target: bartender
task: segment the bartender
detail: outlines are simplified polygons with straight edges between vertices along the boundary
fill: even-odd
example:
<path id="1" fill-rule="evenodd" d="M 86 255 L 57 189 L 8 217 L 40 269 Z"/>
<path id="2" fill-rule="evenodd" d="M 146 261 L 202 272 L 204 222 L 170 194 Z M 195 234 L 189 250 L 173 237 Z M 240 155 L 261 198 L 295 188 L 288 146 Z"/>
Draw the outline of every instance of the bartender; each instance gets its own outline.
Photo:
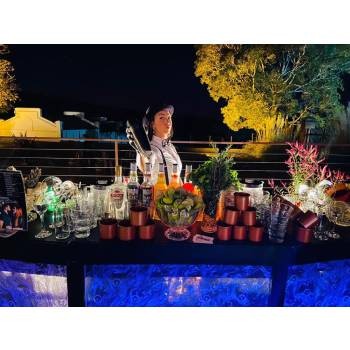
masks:
<path id="1" fill-rule="evenodd" d="M 139 169 L 144 172 L 146 162 L 150 162 L 151 164 L 152 173 L 151 180 L 153 184 L 157 183 L 159 163 L 163 163 L 164 166 L 167 184 L 170 183 L 172 172 L 172 165 L 177 163 L 177 170 L 179 177 L 182 169 L 182 162 L 174 146 L 171 142 L 171 139 L 173 135 L 173 122 L 172 120 L 174 112 L 174 108 L 172 105 L 164 104 L 155 105 L 148 108 L 143 119 L 143 126 L 148 135 L 150 142 L 152 152 L 149 159 L 137 152 L 136 162 Z"/>

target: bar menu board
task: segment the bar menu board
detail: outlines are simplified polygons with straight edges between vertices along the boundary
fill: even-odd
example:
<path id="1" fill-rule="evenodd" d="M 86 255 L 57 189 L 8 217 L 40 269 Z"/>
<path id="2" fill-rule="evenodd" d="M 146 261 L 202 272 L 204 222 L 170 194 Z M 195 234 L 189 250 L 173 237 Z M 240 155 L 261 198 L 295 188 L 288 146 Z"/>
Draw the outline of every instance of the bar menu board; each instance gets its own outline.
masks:
<path id="1" fill-rule="evenodd" d="M 24 183 L 21 171 L 0 170 L 0 237 L 8 237 L 21 230 L 27 230 L 27 218 Z"/>

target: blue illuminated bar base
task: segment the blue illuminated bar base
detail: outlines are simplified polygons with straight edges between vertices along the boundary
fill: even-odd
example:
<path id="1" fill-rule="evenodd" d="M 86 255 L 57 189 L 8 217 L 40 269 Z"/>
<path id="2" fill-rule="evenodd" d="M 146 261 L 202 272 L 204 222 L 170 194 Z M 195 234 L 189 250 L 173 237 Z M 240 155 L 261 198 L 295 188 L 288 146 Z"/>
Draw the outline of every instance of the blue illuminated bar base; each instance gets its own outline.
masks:
<path id="1" fill-rule="evenodd" d="M 177 243 L 166 240 L 163 235 L 157 234 L 154 240 L 147 242 L 137 239 L 130 242 L 124 242 L 117 240 L 101 241 L 96 229 L 88 239 L 77 239 L 72 237 L 65 241 L 57 241 L 52 237 L 42 240 L 33 239 L 35 232 L 23 233 L 0 241 L 0 306 L 7 306 L 229 306 L 348 306 L 350 302 L 350 243 L 345 234 L 341 240 L 303 244 L 293 241 L 287 241 L 282 244 L 273 244 L 267 240 L 257 243 L 242 241 L 215 242 L 213 245 L 182 242 Z"/>

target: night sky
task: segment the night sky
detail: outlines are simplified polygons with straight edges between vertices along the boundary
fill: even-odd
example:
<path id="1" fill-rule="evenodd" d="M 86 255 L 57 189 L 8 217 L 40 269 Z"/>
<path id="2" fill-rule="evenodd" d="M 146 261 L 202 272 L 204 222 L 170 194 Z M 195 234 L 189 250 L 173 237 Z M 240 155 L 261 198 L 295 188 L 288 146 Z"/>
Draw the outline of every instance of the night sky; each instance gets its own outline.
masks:
<path id="1" fill-rule="evenodd" d="M 175 105 L 175 137 L 180 138 L 187 137 L 197 139 L 211 135 L 216 139 L 229 139 L 232 134 L 236 140 L 248 140 L 251 134 L 245 132 L 233 133 L 223 124 L 219 105 L 211 99 L 206 89 L 194 75 L 195 45 L 120 45 L 80 45 L 9 45 L 10 53 L 9 58 L 14 65 L 16 79 L 20 89 L 20 101 L 16 106 L 35 107 L 42 108 L 44 116 L 57 121 L 64 110 L 77 110 L 85 112 L 90 119 L 102 115 L 110 119 L 127 119 L 131 117 L 141 117 L 149 104 L 158 101 L 167 101 Z M 343 100 L 349 100 L 350 79 L 346 79 Z"/>
<path id="2" fill-rule="evenodd" d="M 28 100 L 27 96 L 33 94 L 61 98 L 116 108 L 123 108 L 143 111 L 150 102 L 158 99 L 167 100 L 175 105 L 177 115 L 189 114 L 206 117 L 220 116 L 219 106 L 211 100 L 206 89 L 194 75 L 195 49 L 193 45 L 10 45 L 11 55 L 17 81 L 22 90 L 21 97 Z"/>

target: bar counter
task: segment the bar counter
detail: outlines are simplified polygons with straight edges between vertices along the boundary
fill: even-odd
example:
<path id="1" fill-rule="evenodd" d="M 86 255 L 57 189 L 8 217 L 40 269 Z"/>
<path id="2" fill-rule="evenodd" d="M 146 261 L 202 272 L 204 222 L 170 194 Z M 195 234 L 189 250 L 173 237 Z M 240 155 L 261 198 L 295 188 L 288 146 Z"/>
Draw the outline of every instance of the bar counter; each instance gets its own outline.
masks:
<path id="1" fill-rule="evenodd" d="M 86 280 L 87 268 L 91 270 L 91 266 L 101 273 L 108 270 L 106 266 L 119 266 L 119 271 L 130 266 L 139 266 L 152 265 L 156 266 L 177 265 L 187 276 L 198 277 L 196 273 L 188 272 L 193 270 L 193 266 L 213 266 L 216 278 L 223 271 L 243 271 L 245 267 L 249 266 L 251 272 L 256 267 L 263 267 L 270 275 L 268 298 L 266 306 L 281 306 L 286 305 L 285 300 L 287 284 L 293 282 L 288 282 L 288 277 L 293 273 L 291 269 L 316 264 L 316 270 L 321 274 L 332 264 L 339 277 L 344 276 L 350 285 L 350 269 L 342 272 L 343 266 L 348 266 L 350 257 L 350 240 L 346 229 L 339 230 L 342 238 L 338 240 L 320 241 L 313 241 L 309 244 L 298 243 L 291 237 L 281 244 L 275 244 L 268 241 L 265 234 L 265 239 L 259 243 L 232 240 L 227 242 L 214 240 L 214 244 L 196 244 L 191 241 L 175 242 L 167 240 L 163 234 L 164 227 L 157 223 L 156 237 L 153 241 L 136 240 L 128 242 L 122 242 L 117 239 L 104 241 L 99 239 L 98 229 L 93 230 L 89 238 L 85 239 L 77 239 L 72 236 L 64 241 L 58 241 L 52 236 L 44 240 L 33 239 L 38 225 L 32 224 L 29 228 L 29 232 L 20 232 L 9 238 L 0 240 L 0 260 L 5 261 L 19 261 L 25 263 L 52 264 L 66 267 L 68 306 L 83 306 L 88 305 L 86 301 Z M 192 234 L 199 233 L 200 229 L 198 223 L 191 227 Z M 347 301 L 350 296 L 345 295 L 340 304 L 347 305 Z M 252 275 L 244 282 L 249 284 L 252 279 Z M 108 272 L 102 277 L 108 279 Z M 220 267 L 215 271 L 215 265 Z M 195 267 L 194 271 L 201 271 Z M 244 292 L 240 297 L 244 299 Z M 329 273 L 334 276 L 334 272 Z"/>

